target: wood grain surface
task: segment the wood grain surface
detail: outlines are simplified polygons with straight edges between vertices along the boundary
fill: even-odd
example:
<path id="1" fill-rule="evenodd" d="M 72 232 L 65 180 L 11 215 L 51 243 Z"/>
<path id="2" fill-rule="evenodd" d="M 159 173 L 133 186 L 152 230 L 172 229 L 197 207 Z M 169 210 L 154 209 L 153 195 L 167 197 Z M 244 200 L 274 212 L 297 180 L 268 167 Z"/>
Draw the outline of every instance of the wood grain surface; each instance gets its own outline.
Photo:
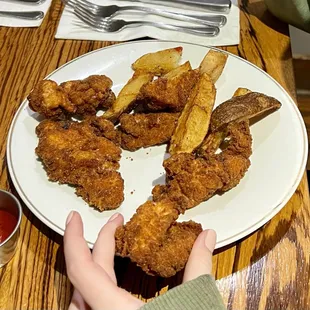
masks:
<path id="1" fill-rule="evenodd" d="M 310 235 L 309 231 L 310 217 L 308 187 L 305 175 L 296 192 L 286 206 L 268 223 L 256 232 L 234 244 L 219 250 L 214 256 L 213 270 L 219 288 L 228 309 L 310 309 Z M 115 43 L 109 42 L 55 40 L 54 37 L 63 7 L 60 0 L 54 0 L 40 28 L 12 28 L 0 27 L 0 188 L 14 191 L 8 176 L 5 157 L 5 143 L 11 120 L 19 105 L 37 82 L 55 69 L 72 59 L 87 52 Z M 23 205 L 24 216 L 22 221 L 20 238 L 16 255 L 8 265 L 0 270 L 0 309 L 66 309 L 70 301 L 72 288 L 66 274 L 62 246 L 62 238 L 39 221 L 27 208 Z M 295 99 L 295 90 L 288 27 L 270 15 L 261 0 L 241 0 L 240 4 L 241 10 L 241 43 L 237 46 L 223 48 L 240 56 L 259 66 L 276 79 Z M 146 300 L 181 283 L 182 273 L 170 279 L 164 279 L 148 276 L 127 260 L 117 258 L 116 269 L 120 286 Z"/>

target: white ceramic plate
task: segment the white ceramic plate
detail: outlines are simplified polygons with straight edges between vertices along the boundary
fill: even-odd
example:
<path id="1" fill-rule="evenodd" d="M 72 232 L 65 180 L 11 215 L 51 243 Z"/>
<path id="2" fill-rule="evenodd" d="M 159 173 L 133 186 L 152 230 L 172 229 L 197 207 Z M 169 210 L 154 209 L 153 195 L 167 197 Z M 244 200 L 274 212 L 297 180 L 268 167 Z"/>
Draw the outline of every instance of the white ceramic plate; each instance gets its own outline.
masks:
<path id="1" fill-rule="evenodd" d="M 202 224 L 203 228 L 214 228 L 218 235 L 217 247 L 224 246 L 245 236 L 261 226 L 274 216 L 286 203 L 296 190 L 304 171 L 307 155 L 307 139 L 305 127 L 301 116 L 293 101 L 281 86 L 262 70 L 242 59 L 230 54 L 224 72 L 216 84 L 217 90 L 216 106 L 230 98 L 238 87 L 243 87 L 275 97 L 283 104 L 281 109 L 250 127 L 253 138 L 253 154 L 250 159 L 252 164 L 249 170 L 238 186 L 221 196 L 216 196 L 188 211 L 178 219 L 181 221 L 191 219 Z M 37 160 L 34 150 L 38 142 L 34 129 L 38 124 L 35 114 L 29 109 L 26 99 L 17 112 L 11 126 L 8 138 L 7 151 L 8 168 L 14 184 L 20 196 L 33 213 L 48 226 L 58 233 L 63 234 L 67 215 L 72 210 L 78 211 L 83 218 L 86 238 L 91 247 L 100 228 L 115 211 L 108 211 L 100 213 L 87 205 L 83 200 L 75 195 L 72 187 L 49 182 L 41 162 Z M 193 67 L 197 67 L 209 48 L 197 45 L 174 42 L 148 41 L 141 41 L 122 44 L 94 51 L 84 55 L 64 65 L 47 77 L 60 83 L 67 80 L 82 79 L 93 74 L 104 74 L 110 77 L 114 82 L 113 90 L 117 93 L 132 75 L 131 64 L 143 54 L 181 45 L 184 49 L 182 61 L 190 60 Z M 125 201 L 116 211 L 123 213 L 126 222 L 131 218 L 137 207 L 148 199 L 155 184 L 164 182 L 164 170 L 162 166 L 166 146 L 159 146 L 132 152 L 123 151 L 120 171 L 125 181 Z"/>

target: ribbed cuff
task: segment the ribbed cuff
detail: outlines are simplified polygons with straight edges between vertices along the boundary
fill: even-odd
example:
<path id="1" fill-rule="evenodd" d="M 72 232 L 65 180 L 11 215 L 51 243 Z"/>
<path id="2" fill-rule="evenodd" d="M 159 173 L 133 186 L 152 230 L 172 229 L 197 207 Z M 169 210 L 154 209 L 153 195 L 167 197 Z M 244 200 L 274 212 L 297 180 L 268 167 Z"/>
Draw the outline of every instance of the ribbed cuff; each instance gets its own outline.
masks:
<path id="1" fill-rule="evenodd" d="M 201 309 L 206 310 L 224 310 L 226 309 L 223 303 L 222 298 L 216 286 L 214 279 L 209 275 L 202 275 L 202 276 L 178 286 L 170 290 L 166 293 L 156 298 L 139 309 L 142 310 L 197 310 Z"/>

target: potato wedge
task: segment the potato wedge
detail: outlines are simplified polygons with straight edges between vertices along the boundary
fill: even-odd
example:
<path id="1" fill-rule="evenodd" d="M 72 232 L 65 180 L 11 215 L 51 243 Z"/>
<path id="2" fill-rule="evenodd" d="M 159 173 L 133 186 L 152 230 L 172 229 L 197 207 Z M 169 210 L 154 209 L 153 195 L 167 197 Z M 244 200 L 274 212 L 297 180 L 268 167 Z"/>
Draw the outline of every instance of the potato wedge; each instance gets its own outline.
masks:
<path id="1" fill-rule="evenodd" d="M 210 119 L 216 96 L 216 90 L 214 84 L 208 74 L 205 73 L 200 76 L 199 80 L 193 90 L 180 117 L 175 131 L 172 137 L 169 151 L 171 155 L 184 152 L 191 153 L 201 144 L 205 137 L 209 128 Z"/>
<path id="2" fill-rule="evenodd" d="M 234 97 L 242 96 L 252 92 L 251 90 L 244 88 L 238 88 L 235 92 L 233 96 Z"/>
<path id="3" fill-rule="evenodd" d="M 206 156 L 214 154 L 224 140 L 227 135 L 227 128 L 226 126 L 221 129 L 222 130 L 211 132 L 206 136 L 198 151 L 196 152 L 201 156 Z M 233 96 L 234 97 L 241 96 L 251 92 L 249 89 L 243 88 L 238 88 L 235 92 Z M 211 117 L 211 123 L 212 121 L 212 115 Z"/>
<path id="4" fill-rule="evenodd" d="M 188 61 L 183 64 L 179 66 L 171 71 L 165 74 L 163 77 L 167 79 L 171 79 L 179 76 L 186 72 L 187 72 L 193 69 L 192 68 L 191 65 L 189 61 Z"/>
<path id="5" fill-rule="evenodd" d="M 227 61 L 228 55 L 224 53 L 214 50 L 210 50 L 206 55 L 202 61 L 199 67 L 200 72 L 201 74 L 206 73 L 210 76 L 214 84 L 216 82 L 222 73 L 223 70 Z"/>
<path id="6" fill-rule="evenodd" d="M 275 111 L 281 107 L 281 103 L 276 99 L 257 92 L 251 92 L 241 96 L 233 97 L 233 98 L 225 102 L 220 105 L 213 111 L 211 121 L 210 127 L 212 132 L 219 130 L 229 123 L 235 121 L 239 122 L 248 119 L 261 114 L 268 111 Z"/>
<path id="7" fill-rule="evenodd" d="M 183 49 L 181 46 L 174 48 L 163 50 L 153 53 L 146 54 L 141 57 L 135 61 L 132 65 L 132 69 L 137 72 L 151 73 L 155 75 L 161 75 L 165 74 L 174 69 L 177 68 L 181 58 Z"/>
<path id="8" fill-rule="evenodd" d="M 103 115 L 103 117 L 111 121 L 115 122 L 123 112 L 128 112 L 137 98 L 138 95 L 142 86 L 149 82 L 153 79 L 153 74 L 144 73 L 146 74 L 134 74 L 133 76 L 122 89 L 118 95 L 111 108 L 106 111 Z"/>

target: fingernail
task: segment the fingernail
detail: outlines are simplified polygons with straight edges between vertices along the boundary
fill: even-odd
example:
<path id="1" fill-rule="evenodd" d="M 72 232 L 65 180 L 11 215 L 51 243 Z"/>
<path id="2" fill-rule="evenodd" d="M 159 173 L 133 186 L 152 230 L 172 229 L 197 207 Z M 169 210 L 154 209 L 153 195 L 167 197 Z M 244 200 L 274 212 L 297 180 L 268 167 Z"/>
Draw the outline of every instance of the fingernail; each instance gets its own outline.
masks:
<path id="1" fill-rule="evenodd" d="M 119 213 L 114 213 L 116 214 L 112 215 L 108 221 L 109 222 L 110 222 L 114 220 L 119 216 Z"/>
<path id="2" fill-rule="evenodd" d="M 208 229 L 205 238 L 205 244 L 208 249 L 211 253 L 213 253 L 216 243 L 216 232 L 214 230 L 210 229 Z"/>
<path id="3" fill-rule="evenodd" d="M 68 225 L 72 218 L 74 214 L 74 211 L 71 211 L 68 216 L 66 222 L 66 227 Z"/>

